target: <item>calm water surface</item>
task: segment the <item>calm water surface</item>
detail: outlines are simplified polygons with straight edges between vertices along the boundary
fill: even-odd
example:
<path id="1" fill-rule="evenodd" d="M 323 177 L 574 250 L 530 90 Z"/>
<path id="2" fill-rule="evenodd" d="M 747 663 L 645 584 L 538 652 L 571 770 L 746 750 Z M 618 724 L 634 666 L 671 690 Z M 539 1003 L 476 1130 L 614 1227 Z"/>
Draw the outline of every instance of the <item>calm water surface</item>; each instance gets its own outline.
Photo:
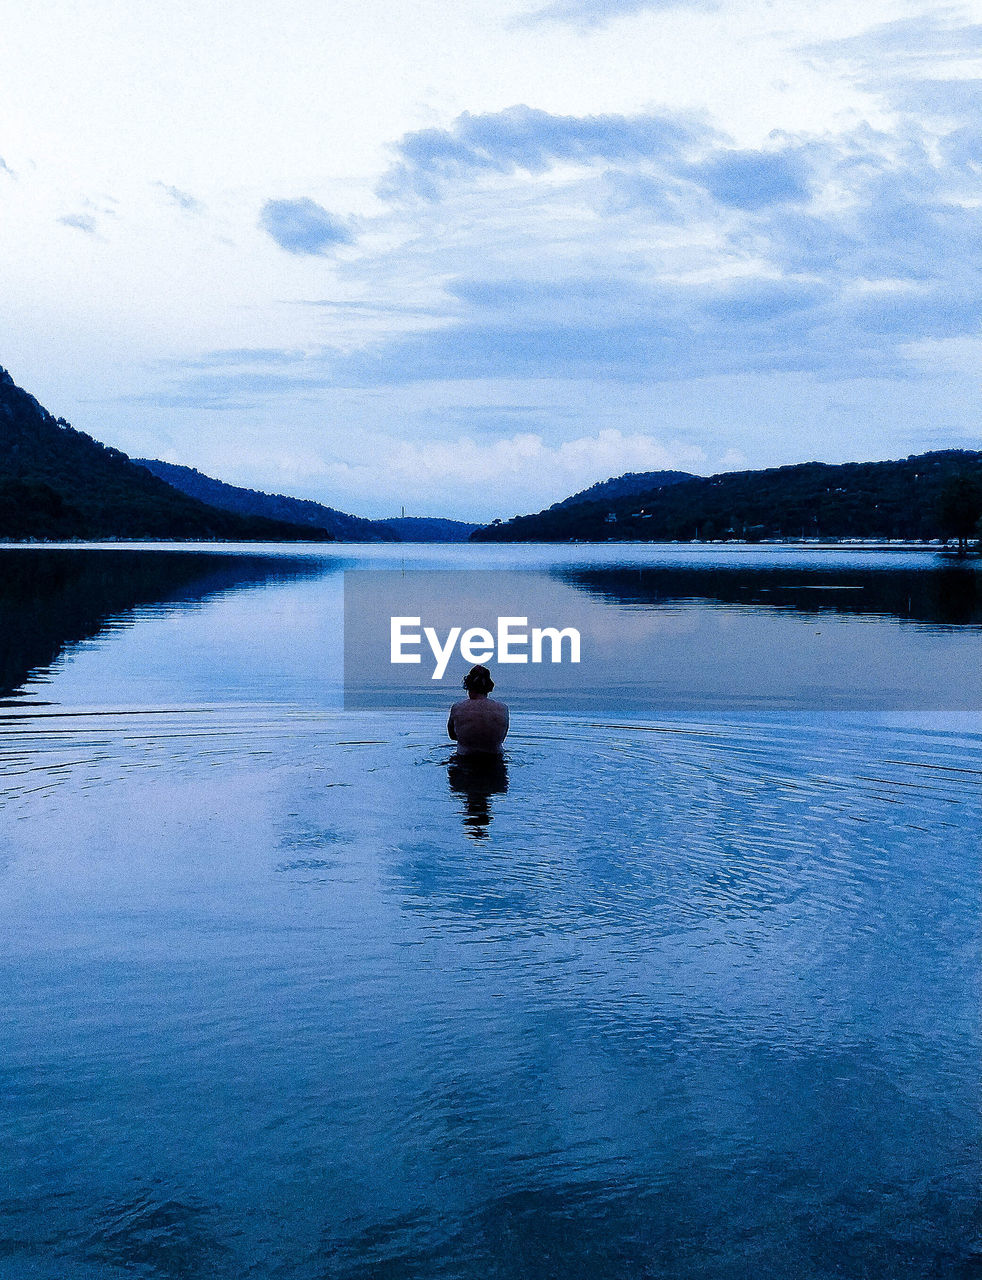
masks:
<path id="1" fill-rule="evenodd" d="M 982 631 L 977 573 L 936 569 L 932 556 L 633 548 L 320 548 L 306 553 L 0 549 L 0 922 L 3 938 L 1 1277 L 100 1280 L 122 1277 L 453 1278 L 977 1277 L 982 1269 L 979 1192 L 978 894 L 982 720 L 971 697 Z M 741 686 L 742 709 L 714 715 L 706 706 L 719 672 L 661 674 L 670 714 L 631 715 L 632 675 L 619 677 L 606 714 L 560 714 L 513 698 L 514 730 L 502 768 L 477 774 L 454 763 L 431 712 L 344 712 L 341 697 L 341 566 L 484 567 L 539 574 L 612 634 L 710 634 L 725 625 L 736 664 L 747 636 L 776 646 L 772 664 L 793 692 L 789 652 L 818 630 L 836 640 L 801 659 L 829 673 L 830 707 L 772 705 L 774 671 Z M 885 690 L 917 687 L 906 708 Z"/>

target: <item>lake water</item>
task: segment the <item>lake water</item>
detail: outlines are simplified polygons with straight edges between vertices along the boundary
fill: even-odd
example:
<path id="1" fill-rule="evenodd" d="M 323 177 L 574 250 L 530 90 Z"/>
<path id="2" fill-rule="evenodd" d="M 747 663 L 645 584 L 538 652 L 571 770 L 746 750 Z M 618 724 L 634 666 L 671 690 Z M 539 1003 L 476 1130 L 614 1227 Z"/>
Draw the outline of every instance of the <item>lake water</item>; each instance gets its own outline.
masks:
<path id="1" fill-rule="evenodd" d="M 0 549 L 0 918 L 3 978 L 0 1275 L 4 1280 L 113 1280 L 118 1277 L 633 1279 L 978 1277 L 979 1273 L 979 859 L 982 824 L 982 586 L 977 569 L 943 565 L 931 553 L 668 547 L 321 547 L 311 548 Z M 519 572 L 605 645 L 577 691 L 507 674 L 513 726 L 501 768 L 474 772 L 453 761 L 444 734 L 445 689 L 415 708 L 345 710 L 342 662 L 343 569 Z"/>

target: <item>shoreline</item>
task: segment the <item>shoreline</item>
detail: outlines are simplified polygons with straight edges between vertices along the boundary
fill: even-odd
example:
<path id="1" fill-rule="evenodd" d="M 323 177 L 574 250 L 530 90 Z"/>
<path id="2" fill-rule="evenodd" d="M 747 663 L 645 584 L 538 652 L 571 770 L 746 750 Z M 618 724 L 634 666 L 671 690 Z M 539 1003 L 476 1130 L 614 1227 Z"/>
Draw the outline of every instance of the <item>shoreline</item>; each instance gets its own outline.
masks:
<path id="1" fill-rule="evenodd" d="M 966 559 L 982 555 L 982 547 L 973 547 L 961 555 L 949 545 L 939 540 L 930 542 L 885 539 L 814 540 L 780 539 L 750 541 L 735 539 L 705 541 L 590 540 L 482 542 L 416 542 L 382 543 L 374 541 L 262 541 L 182 539 L 58 540 L 0 540 L 0 550 L 17 549 L 60 550 L 116 550 L 219 549 L 228 547 L 294 549 L 315 548 L 320 551 L 346 548 L 385 547 L 391 550 L 422 547 L 462 548 L 491 547 L 624 547 L 709 549 L 730 548 L 753 551 L 778 549 L 815 551 L 892 550 L 916 551 Z"/>

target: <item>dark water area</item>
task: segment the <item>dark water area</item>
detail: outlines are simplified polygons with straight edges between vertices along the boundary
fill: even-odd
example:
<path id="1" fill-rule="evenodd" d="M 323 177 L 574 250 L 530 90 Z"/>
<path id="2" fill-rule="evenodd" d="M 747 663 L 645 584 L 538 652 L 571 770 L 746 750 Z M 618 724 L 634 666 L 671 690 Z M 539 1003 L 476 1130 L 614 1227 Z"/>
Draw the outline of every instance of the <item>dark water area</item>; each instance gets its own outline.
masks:
<path id="1" fill-rule="evenodd" d="M 138 550 L 32 550 L 5 549 L 0 558 L 0 698 L 17 693 L 36 671 L 48 669 L 65 652 L 131 621 L 136 611 L 152 606 L 186 610 L 220 594 L 244 588 L 319 576 L 324 569 L 316 560 L 243 554 L 176 552 L 153 554 Z"/>
<path id="2" fill-rule="evenodd" d="M 830 614 L 911 621 L 946 627 L 982 627 L 982 576 L 972 561 L 932 563 L 928 572 L 924 566 L 896 568 L 888 560 L 876 569 L 838 566 L 833 552 L 830 565 L 816 573 L 816 568 L 798 568 L 792 560 L 786 567 L 731 567 L 724 565 L 675 567 L 603 568 L 576 568 L 557 571 L 561 579 L 610 603 L 651 608 L 673 601 L 700 600 L 761 610 L 776 610 L 803 615 Z"/>
<path id="3" fill-rule="evenodd" d="M 925 557 L 697 560 L 687 549 L 428 548 L 273 551 L 0 550 L 0 662 L 8 705 L 0 711 L 0 927 L 2 935 L 0 1278 L 53 1280 L 147 1278 L 663 1278 L 681 1280 L 972 1277 L 980 1275 L 979 866 L 982 823 L 982 715 L 945 706 L 945 680 L 969 678 L 980 637 L 977 585 Z M 559 601 L 582 600 L 588 626 L 620 628 L 706 610 L 740 639 L 771 619 L 813 637 L 818 610 L 842 650 L 937 662 L 938 709 L 871 711 L 859 688 L 853 709 L 633 714 L 571 715 L 514 700 L 505 760 L 488 768 L 454 759 L 440 718 L 425 710 L 345 712 L 342 705 L 340 613 L 344 567 L 455 567 L 536 574 Z"/>

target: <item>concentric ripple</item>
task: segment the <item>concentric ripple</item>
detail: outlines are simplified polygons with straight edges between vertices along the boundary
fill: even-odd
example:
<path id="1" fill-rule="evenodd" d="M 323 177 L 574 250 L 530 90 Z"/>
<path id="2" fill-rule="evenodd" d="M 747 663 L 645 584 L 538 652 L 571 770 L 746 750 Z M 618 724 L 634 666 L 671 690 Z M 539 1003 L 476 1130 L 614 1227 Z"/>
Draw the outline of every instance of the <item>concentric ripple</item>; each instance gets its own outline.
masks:
<path id="1" fill-rule="evenodd" d="M 674 720 L 638 725 L 533 716 L 518 719 L 504 764 L 484 769 L 452 759 L 438 724 L 410 715 L 349 715 L 256 706 L 97 713 L 9 713 L 0 723 L 0 852 L 6 1012 L 2 1037 L 6 1187 L 0 1200 L 0 1278 L 43 1277 L 522 1277 L 966 1277 L 977 1273 L 978 895 L 982 734 L 834 719 Z"/>

